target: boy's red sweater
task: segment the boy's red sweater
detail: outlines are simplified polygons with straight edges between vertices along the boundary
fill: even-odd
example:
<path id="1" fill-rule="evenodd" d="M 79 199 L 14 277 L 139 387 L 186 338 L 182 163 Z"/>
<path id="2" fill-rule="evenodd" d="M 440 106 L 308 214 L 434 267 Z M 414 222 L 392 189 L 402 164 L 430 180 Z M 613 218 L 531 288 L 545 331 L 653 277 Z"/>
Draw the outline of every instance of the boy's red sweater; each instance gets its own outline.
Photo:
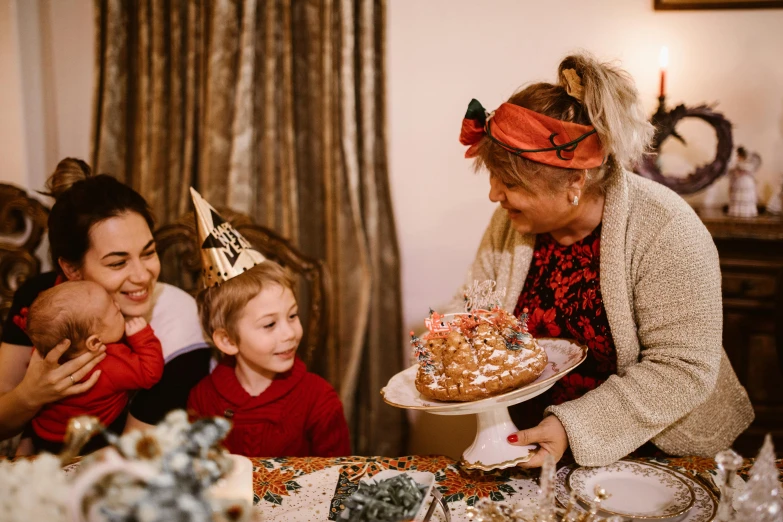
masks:
<path id="1" fill-rule="evenodd" d="M 330 384 L 322 378 L 307 371 L 303 362 L 297 358 L 291 370 L 277 375 L 268 388 L 258 396 L 253 397 L 246 392 L 237 379 L 233 360 L 221 363 L 191 391 L 187 408 L 200 417 L 209 416 L 222 416 L 232 421 L 233 427 L 223 444 L 233 453 L 253 457 L 302 456 L 318 456 L 325 457 L 350 455 L 349 432 L 339 397 Z"/>

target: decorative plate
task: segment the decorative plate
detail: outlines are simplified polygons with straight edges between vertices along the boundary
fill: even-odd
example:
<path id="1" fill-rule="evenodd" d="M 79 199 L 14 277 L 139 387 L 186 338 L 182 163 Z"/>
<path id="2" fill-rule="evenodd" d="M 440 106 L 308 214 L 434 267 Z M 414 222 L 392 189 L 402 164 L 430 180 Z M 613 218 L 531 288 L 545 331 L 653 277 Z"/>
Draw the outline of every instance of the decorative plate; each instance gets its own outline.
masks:
<path id="1" fill-rule="evenodd" d="M 576 467 L 566 477 L 566 484 L 583 504 L 588 504 L 594 497 L 594 489 L 598 484 L 611 496 L 602 502 L 601 510 L 609 514 L 644 520 L 661 519 L 671 519 L 687 512 L 694 505 L 694 493 L 691 486 L 680 477 L 667 469 L 637 461 L 627 461 L 621 460 L 610 465 L 599 467 Z"/>
<path id="2" fill-rule="evenodd" d="M 492 406 L 509 406 L 526 400 L 542 393 L 552 386 L 559 379 L 579 365 L 587 356 L 587 347 L 577 344 L 574 340 L 564 339 L 540 338 L 538 342 L 546 351 L 549 361 L 541 375 L 531 383 L 500 395 L 469 402 L 448 402 L 426 399 L 416 390 L 415 381 L 418 363 L 392 377 L 381 391 L 384 401 L 395 407 L 452 414 L 478 413 Z"/>
<path id="3" fill-rule="evenodd" d="M 673 473 L 686 482 L 693 490 L 695 499 L 692 507 L 686 514 L 663 520 L 668 520 L 672 522 L 708 522 L 712 521 L 717 513 L 717 508 L 718 502 L 716 498 L 705 486 L 701 485 L 698 481 L 684 473 L 670 468 L 664 468 L 658 464 L 648 463 L 653 466 L 660 467 Z M 563 507 L 567 506 L 569 499 L 569 491 L 566 484 L 566 479 L 570 471 L 574 469 L 575 465 L 562 467 L 558 470 L 556 479 L 555 492 L 557 502 Z M 575 508 L 583 513 L 587 512 L 583 505 L 579 505 Z"/>

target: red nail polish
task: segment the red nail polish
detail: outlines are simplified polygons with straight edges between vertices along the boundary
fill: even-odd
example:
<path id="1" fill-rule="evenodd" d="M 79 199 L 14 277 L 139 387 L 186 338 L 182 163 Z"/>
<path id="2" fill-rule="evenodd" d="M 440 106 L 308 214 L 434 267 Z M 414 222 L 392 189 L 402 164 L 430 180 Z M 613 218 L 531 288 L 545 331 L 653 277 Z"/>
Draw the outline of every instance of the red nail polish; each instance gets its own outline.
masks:
<path id="1" fill-rule="evenodd" d="M 512 434 L 508 436 L 507 439 L 509 443 L 514 443 L 518 442 L 518 435 L 516 434 Z"/>

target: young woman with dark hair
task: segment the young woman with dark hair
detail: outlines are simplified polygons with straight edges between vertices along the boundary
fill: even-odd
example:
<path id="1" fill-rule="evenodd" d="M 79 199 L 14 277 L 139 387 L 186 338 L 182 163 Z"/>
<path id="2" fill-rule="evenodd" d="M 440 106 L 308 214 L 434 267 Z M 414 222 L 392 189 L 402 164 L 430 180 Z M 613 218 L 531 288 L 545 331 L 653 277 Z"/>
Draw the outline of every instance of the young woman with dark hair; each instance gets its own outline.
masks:
<path id="1" fill-rule="evenodd" d="M 30 306 L 40 292 L 67 280 L 87 280 L 100 284 L 118 304 L 124 317 L 145 317 L 160 340 L 166 361 L 178 359 L 171 369 L 183 367 L 182 376 L 194 375 L 192 383 L 177 381 L 185 389 L 178 401 L 176 394 L 169 394 L 166 401 L 158 401 L 148 421 L 155 420 L 171 408 L 184 407 L 189 389 L 209 371 L 209 353 L 200 328 L 195 300 L 184 291 L 158 281 L 160 266 L 153 236 L 154 220 L 146 201 L 134 190 L 108 175 L 93 175 L 89 166 L 79 159 L 67 158 L 60 162 L 46 184 L 49 194 L 56 199 L 48 219 L 48 234 L 54 271 L 31 278 L 16 292 L 3 332 L 0 347 L 0 440 L 17 434 L 45 404 L 89 390 L 100 377 L 100 370 L 90 373 L 105 356 L 101 353 L 86 353 L 60 365 L 60 357 L 68 348 L 70 341 L 65 339 L 44 358 L 32 350 L 30 339 L 14 319 L 23 309 Z M 111 428 L 120 432 L 125 424 L 123 415 Z"/>

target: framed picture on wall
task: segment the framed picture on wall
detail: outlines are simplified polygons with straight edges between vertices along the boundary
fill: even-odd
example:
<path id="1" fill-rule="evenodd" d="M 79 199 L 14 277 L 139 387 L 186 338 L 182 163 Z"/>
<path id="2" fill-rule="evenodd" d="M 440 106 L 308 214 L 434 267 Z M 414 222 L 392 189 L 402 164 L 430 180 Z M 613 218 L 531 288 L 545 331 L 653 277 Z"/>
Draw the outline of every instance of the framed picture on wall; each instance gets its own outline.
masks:
<path id="1" fill-rule="evenodd" d="M 654 0 L 654 10 L 661 10 L 712 9 L 739 9 L 762 8 L 783 8 L 783 0 Z"/>

